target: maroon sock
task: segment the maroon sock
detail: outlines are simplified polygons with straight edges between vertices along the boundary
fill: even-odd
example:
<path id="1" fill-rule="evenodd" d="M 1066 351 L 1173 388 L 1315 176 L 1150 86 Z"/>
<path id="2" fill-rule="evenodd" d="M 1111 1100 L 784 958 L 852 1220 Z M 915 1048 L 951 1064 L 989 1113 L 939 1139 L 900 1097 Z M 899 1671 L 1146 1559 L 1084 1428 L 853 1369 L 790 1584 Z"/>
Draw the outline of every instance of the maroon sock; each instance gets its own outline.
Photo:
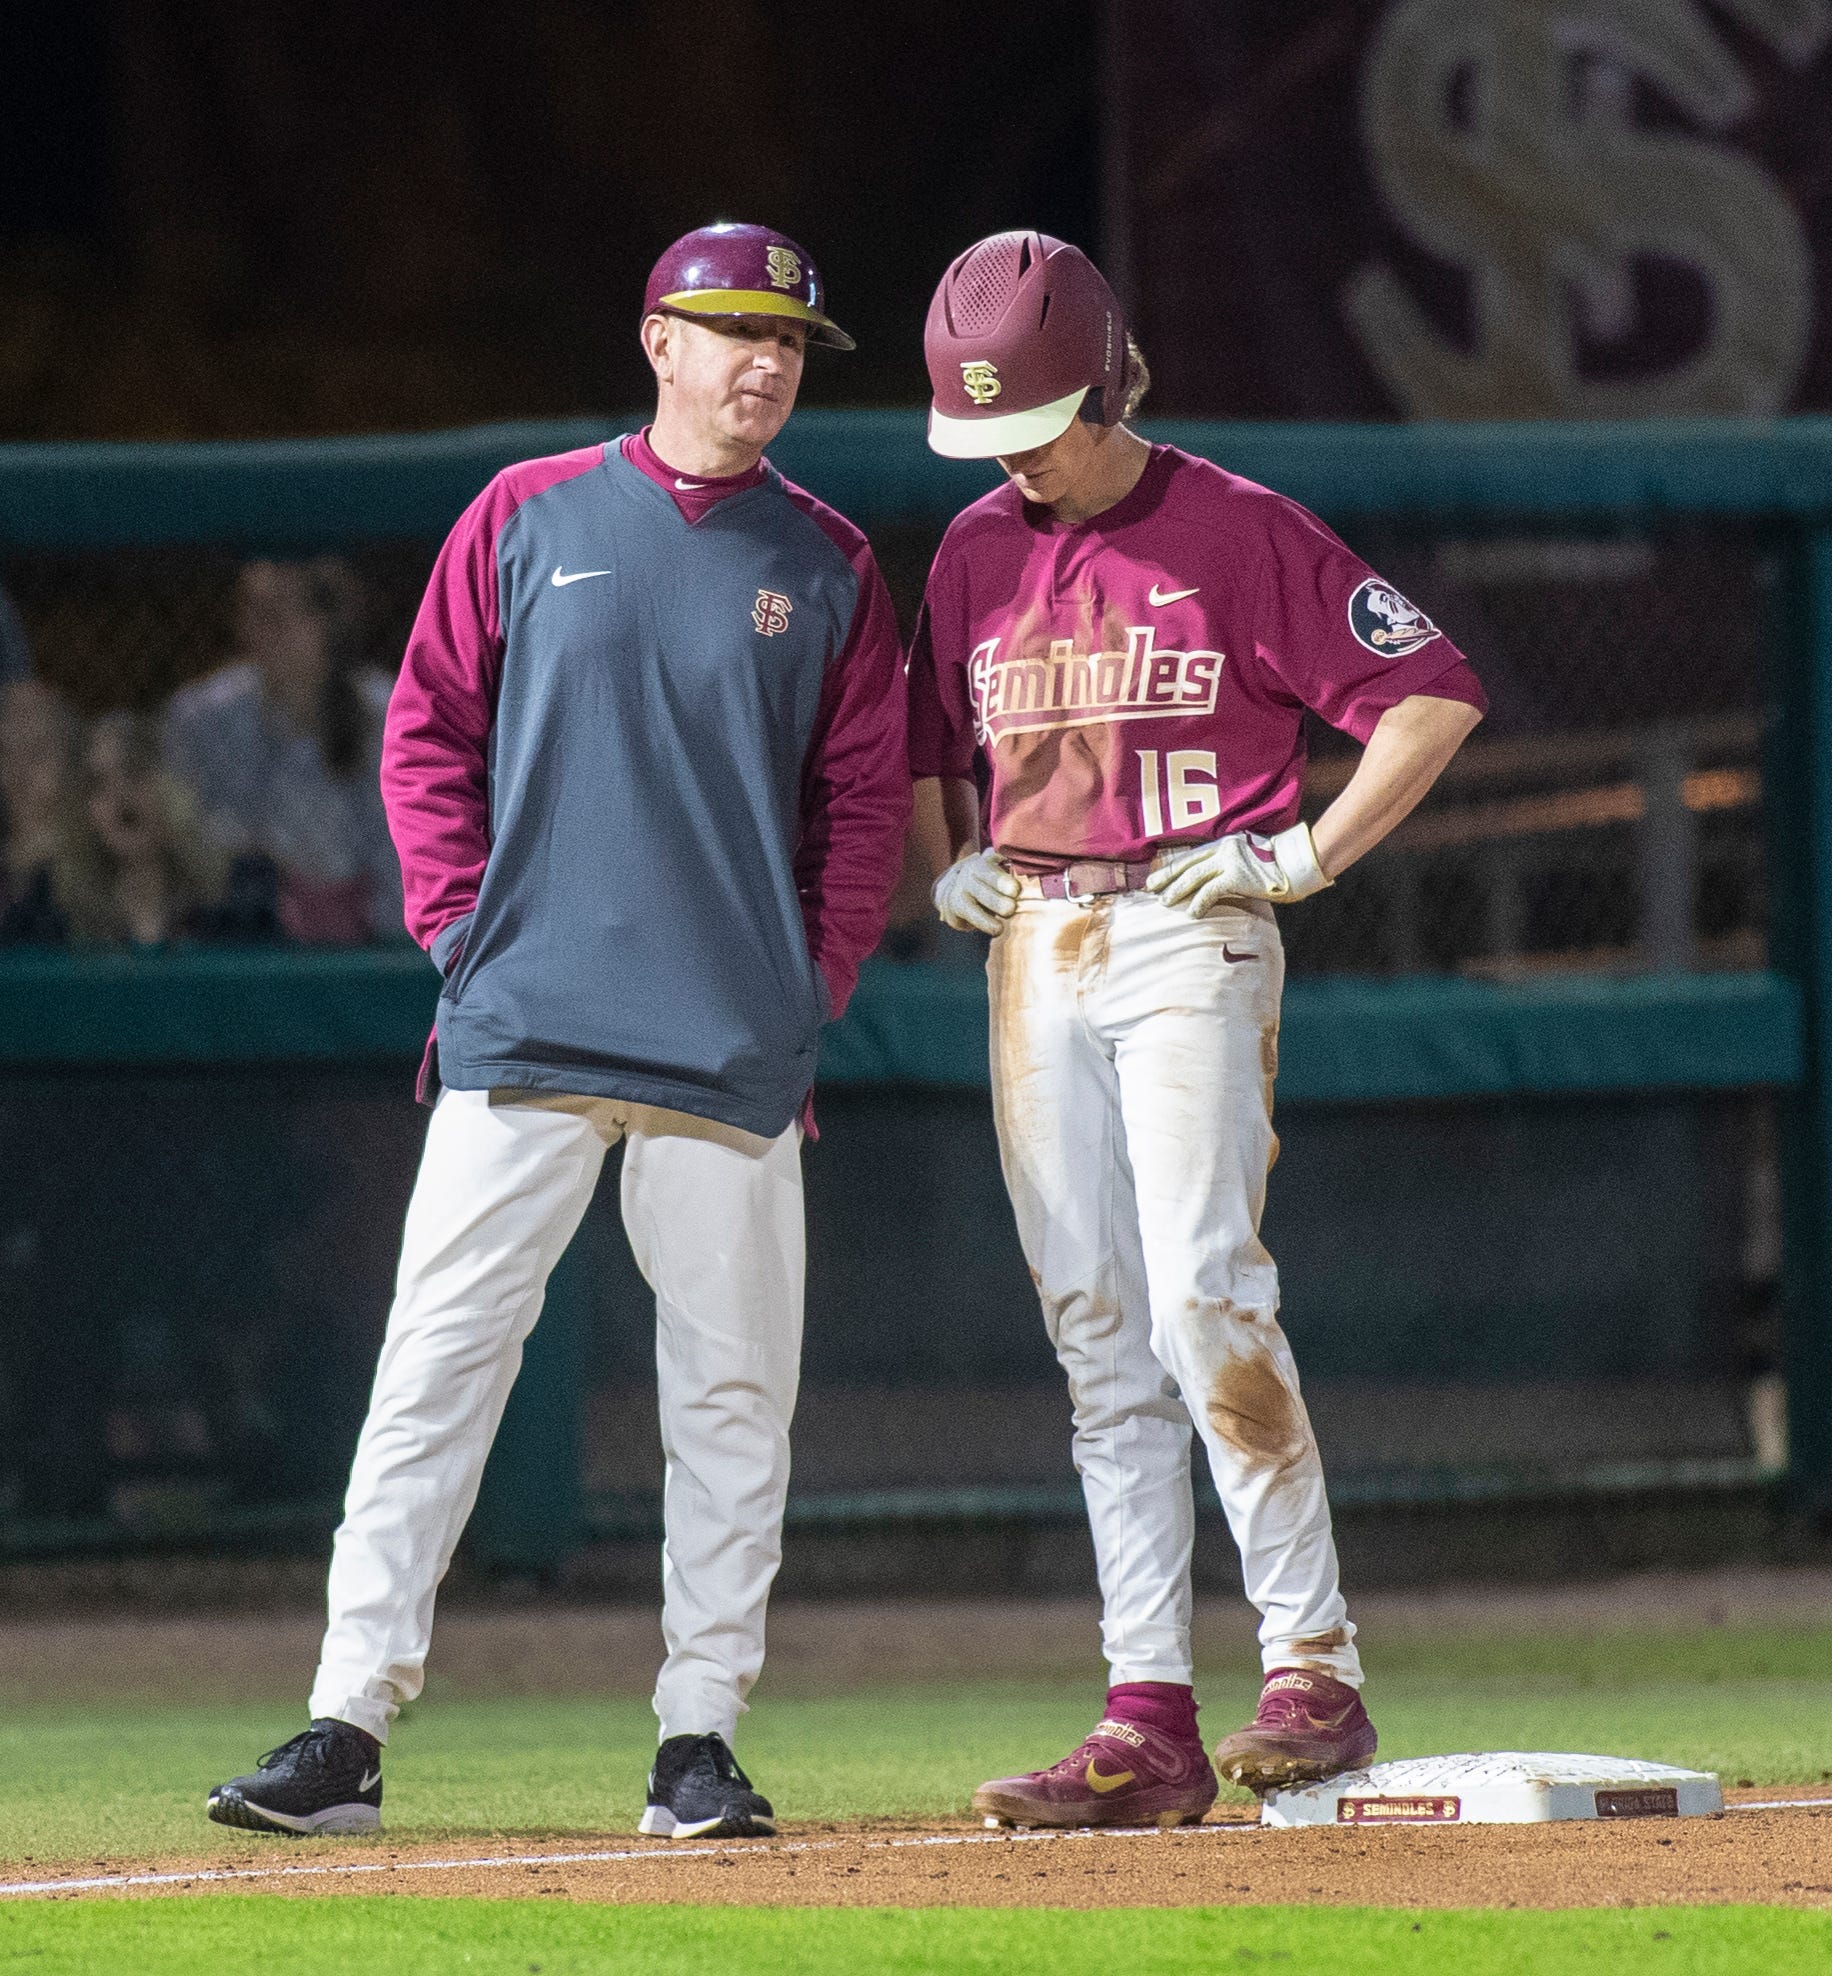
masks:
<path id="1" fill-rule="evenodd" d="M 1196 1704 L 1192 1686 L 1165 1682 L 1129 1682 L 1109 1687 L 1105 1714 L 1110 1718 L 1156 1731 L 1183 1743 L 1200 1743 Z"/>

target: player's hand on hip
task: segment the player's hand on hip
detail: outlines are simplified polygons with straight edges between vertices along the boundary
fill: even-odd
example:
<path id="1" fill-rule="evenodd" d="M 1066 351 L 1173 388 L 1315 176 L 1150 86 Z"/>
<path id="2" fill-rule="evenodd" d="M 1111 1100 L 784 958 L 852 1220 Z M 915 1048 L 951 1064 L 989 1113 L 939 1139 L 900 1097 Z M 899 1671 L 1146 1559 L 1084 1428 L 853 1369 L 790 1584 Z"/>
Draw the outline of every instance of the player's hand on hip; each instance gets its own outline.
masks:
<path id="1" fill-rule="evenodd" d="M 1229 899 L 1265 899 L 1284 904 L 1310 896 L 1332 883 L 1320 866 L 1308 825 L 1301 823 L 1270 837 L 1241 831 L 1164 859 L 1145 882 L 1168 905 L 1183 907 L 1193 918 L 1204 918 Z"/>
<path id="2" fill-rule="evenodd" d="M 940 919 L 951 928 L 998 935 L 1015 909 L 1019 891 L 1019 882 L 995 851 L 987 849 L 959 857 L 935 882 L 933 896 Z"/>

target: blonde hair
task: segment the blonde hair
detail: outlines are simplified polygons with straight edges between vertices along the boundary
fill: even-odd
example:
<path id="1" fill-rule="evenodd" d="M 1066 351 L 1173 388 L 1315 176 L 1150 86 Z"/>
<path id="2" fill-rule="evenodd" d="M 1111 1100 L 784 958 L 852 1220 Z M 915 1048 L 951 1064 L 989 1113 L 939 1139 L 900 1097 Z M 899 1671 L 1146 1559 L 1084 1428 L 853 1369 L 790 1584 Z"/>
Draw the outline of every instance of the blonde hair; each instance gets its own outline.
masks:
<path id="1" fill-rule="evenodd" d="M 119 711 L 92 722 L 82 740 L 83 759 L 99 737 L 119 735 L 130 770 L 150 787 L 158 826 L 157 850 L 165 885 L 168 934 L 179 932 L 190 913 L 221 899 L 228 859 L 208 842 L 189 792 L 163 765 L 156 726 L 146 716 Z M 53 900 L 64 915 L 73 944 L 121 944 L 134 937 L 118 897 L 119 867 L 89 817 L 85 772 L 76 776 L 49 865 Z"/>
<path id="2" fill-rule="evenodd" d="M 1126 337 L 1127 359 L 1123 420 L 1129 421 L 1135 417 L 1150 387 L 1151 376 L 1148 364 L 1137 340 L 1129 330 Z"/>

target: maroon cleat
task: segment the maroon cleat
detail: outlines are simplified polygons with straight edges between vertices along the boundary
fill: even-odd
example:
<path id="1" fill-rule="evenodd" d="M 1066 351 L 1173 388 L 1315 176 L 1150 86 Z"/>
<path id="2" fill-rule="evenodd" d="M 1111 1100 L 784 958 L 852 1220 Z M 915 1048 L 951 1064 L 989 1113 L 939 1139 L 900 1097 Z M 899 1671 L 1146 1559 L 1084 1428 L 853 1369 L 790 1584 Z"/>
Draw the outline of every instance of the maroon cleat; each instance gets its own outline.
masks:
<path id="1" fill-rule="evenodd" d="M 1218 1783 L 1200 1743 L 1182 1743 L 1154 1729 L 1107 1718 L 1071 1754 L 1044 1771 L 990 1781 L 976 1790 L 971 1804 L 990 1823 L 1028 1827 L 1173 1826 L 1200 1823 L 1218 1795 Z"/>
<path id="2" fill-rule="evenodd" d="M 1275 1669 L 1267 1676 L 1254 1721 L 1224 1739 L 1215 1750 L 1215 1767 L 1228 1781 L 1262 1793 L 1296 1783 L 1320 1780 L 1364 1765 L 1374 1756 L 1378 1738 L 1357 1691 L 1323 1673 L 1301 1669 Z"/>

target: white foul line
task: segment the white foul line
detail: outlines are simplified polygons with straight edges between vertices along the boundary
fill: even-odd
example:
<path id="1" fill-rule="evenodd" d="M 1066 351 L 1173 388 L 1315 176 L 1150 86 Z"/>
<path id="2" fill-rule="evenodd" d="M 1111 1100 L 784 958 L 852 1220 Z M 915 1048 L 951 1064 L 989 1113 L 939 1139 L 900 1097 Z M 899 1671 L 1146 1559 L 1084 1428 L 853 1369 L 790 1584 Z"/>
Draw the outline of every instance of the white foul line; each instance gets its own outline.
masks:
<path id="1" fill-rule="evenodd" d="M 452 1859 L 351 1863 L 271 1868 L 215 1869 L 92 1876 L 88 1878 L 0 1883 L 0 1898 L 114 1888 L 427 1871 L 506 1869 L 515 1867 L 692 1859 L 762 1853 L 780 1856 L 838 1850 L 854 1842 L 846 1838 L 821 1841 L 754 1842 Z M 1027 1843 L 1096 1838 L 1137 1838 L 1162 1836 L 1156 1827 L 936 1834 L 904 1839 L 864 1841 L 867 1849 Z M 1221 1823 L 1183 1830 L 1212 1834 L 1258 1831 L 1258 1825 Z"/>
<path id="2" fill-rule="evenodd" d="M 0 1883 L 0 1898 L 15 1898 L 61 1892 L 318 1877 L 339 1877 L 427 1871 L 502 1870 L 520 1867 L 697 1859 L 755 1854 L 798 1855 L 841 1849 L 854 1841 L 835 1839 L 818 1841 L 752 1842 L 429 1860 L 347 1863 L 269 1868 L 211 1869 L 90 1876 L 85 1878 Z M 864 1841 L 867 1850 L 1163 1837 L 1156 1827 L 1145 1827 L 931 1834 L 912 1838 Z M 1725 1811 L 1766 1811 L 1832 1807 L 1832 1797 L 1744 1802 L 1725 1805 Z M 1250 1823 L 1221 1822 L 1181 1828 L 1183 1836 L 1215 1836 L 1256 1832 L 1266 1828 Z"/>

